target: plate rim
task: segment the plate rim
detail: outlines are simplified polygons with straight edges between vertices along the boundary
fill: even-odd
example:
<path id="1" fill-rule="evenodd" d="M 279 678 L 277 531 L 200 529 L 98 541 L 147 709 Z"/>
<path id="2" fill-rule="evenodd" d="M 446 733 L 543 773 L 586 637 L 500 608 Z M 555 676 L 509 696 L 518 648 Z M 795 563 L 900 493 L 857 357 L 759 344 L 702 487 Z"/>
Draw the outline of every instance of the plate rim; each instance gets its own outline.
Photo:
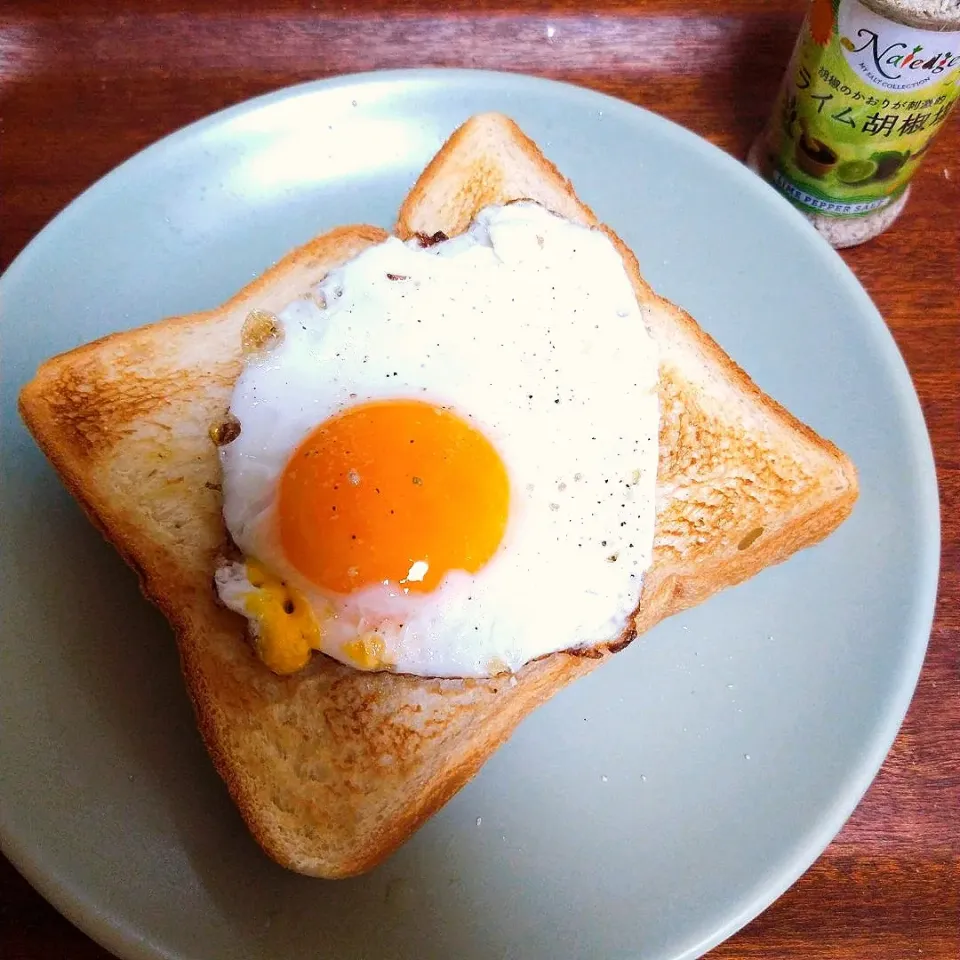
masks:
<path id="1" fill-rule="evenodd" d="M 768 198 L 793 225 L 822 247 L 840 281 L 855 295 L 874 332 L 905 420 L 905 433 L 916 470 L 918 489 L 926 489 L 917 506 L 924 535 L 920 544 L 917 582 L 927 586 L 913 598 L 911 629 L 902 649 L 910 655 L 881 718 L 860 750 L 856 776 L 815 819 L 806 841 L 784 854 L 782 865 L 752 898 L 709 935 L 676 956 L 675 960 L 694 960 L 729 938 L 779 899 L 820 857 L 859 805 L 890 752 L 914 696 L 927 651 L 935 617 L 942 543 L 939 490 L 931 439 L 912 377 L 891 331 L 863 286 L 841 257 L 790 203 L 768 188 L 734 156 L 689 129 L 645 107 L 577 83 L 519 72 L 451 67 L 417 67 L 352 72 L 283 86 L 234 103 L 190 122 L 153 141 L 103 174 L 45 223 L 0 275 L 0 294 L 41 252 L 49 235 L 96 203 L 105 184 L 133 173 L 155 155 L 238 118 L 285 101 L 334 89 L 419 81 L 426 84 L 479 83 L 544 87 L 597 104 L 610 103 L 612 111 L 641 111 L 650 121 L 726 168 L 758 196 Z M 57 875 L 40 869 L 27 844 L 21 844 L 8 827 L 0 794 L 0 850 L 36 891 L 70 922 L 104 948 L 125 960 L 185 960 L 186 954 L 171 953 L 146 940 L 125 922 L 117 922 Z"/>

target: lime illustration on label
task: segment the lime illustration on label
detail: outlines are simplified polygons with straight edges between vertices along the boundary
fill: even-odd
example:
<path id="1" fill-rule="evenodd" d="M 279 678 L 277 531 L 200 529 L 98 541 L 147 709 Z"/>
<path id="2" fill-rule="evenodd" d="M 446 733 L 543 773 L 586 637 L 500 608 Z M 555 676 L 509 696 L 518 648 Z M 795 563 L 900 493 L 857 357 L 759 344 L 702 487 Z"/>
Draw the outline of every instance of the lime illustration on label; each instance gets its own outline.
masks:
<path id="1" fill-rule="evenodd" d="M 902 193 L 931 142 L 960 96 L 960 34 L 915 29 L 887 21 L 856 0 L 814 0 L 802 29 L 763 140 L 759 161 L 762 172 L 798 207 L 833 216 L 857 216 L 885 207 Z"/>

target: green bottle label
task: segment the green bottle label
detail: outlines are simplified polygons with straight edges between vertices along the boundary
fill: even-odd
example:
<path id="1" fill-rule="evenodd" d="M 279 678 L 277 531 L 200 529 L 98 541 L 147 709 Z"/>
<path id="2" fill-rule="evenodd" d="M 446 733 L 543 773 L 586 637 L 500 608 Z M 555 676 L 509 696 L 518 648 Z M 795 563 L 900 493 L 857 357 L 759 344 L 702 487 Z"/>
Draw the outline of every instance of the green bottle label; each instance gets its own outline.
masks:
<path id="1" fill-rule="evenodd" d="M 889 204 L 904 190 L 932 140 L 960 96 L 960 34 L 914 29 L 882 18 L 856 0 L 813 0 L 800 34 L 757 156 L 760 171 L 792 202 L 803 209 L 841 217 L 864 215 Z"/>

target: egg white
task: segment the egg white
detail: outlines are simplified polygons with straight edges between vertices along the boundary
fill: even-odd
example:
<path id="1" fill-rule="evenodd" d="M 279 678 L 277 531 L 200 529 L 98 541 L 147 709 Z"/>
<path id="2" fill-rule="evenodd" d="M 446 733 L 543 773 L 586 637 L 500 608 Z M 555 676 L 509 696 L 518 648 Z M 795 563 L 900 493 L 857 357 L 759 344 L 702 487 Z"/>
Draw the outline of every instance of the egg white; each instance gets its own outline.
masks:
<path id="1" fill-rule="evenodd" d="M 361 253 L 279 314 L 282 337 L 276 346 L 246 363 L 229 406 L 242 428 L 239 437 L 221 449 L 225 522 L 238 548 L 296 587 L 317 611 L 324 653 L 351 664 L 346 644 L 371 629 L 384 639 L 390 670 L 427 676 L 481 676 L 518 668 L 543 654 L 610 641 L 626 630 L 652 556 L 658 432 L 657 353 L 619 254 L 604 233 L 563 220 L 530 202 L 484 209 L 466 234 L 428 249 L 392 238 Z M 351 405 L 387 398 L 413 398 L 450 408 L 485 433 L 505 462 L 510 482 L 510 513 L 503 541 L 493 558 L 477 573 L 451 572 L 432 593 L 407 592 L 396 584 L 374 584 L 348 595 L 327 593 L 304 579 L 286 559 L 276 530 L 278 481 L 290 456 L 312 428 Z M 221 598 L 242 613 L 245 575 L 242 566 L 220 571 Z"/>

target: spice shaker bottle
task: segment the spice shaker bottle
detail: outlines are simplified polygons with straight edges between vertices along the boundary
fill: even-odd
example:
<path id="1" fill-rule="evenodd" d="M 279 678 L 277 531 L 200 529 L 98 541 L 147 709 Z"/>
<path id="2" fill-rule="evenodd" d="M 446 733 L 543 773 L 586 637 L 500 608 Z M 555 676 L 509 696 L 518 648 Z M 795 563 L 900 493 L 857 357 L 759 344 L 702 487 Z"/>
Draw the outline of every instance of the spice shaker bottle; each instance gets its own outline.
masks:
<path id="1" fill-rule="evenodd" d="M 751 148 L 746 162 L 804 213 L 835 248 L 855 245 L 882 233 L 899 216 L 909 196 L 909 182 L 960 95 L 960 0 L 812 0 L 767 125 Z"/>

